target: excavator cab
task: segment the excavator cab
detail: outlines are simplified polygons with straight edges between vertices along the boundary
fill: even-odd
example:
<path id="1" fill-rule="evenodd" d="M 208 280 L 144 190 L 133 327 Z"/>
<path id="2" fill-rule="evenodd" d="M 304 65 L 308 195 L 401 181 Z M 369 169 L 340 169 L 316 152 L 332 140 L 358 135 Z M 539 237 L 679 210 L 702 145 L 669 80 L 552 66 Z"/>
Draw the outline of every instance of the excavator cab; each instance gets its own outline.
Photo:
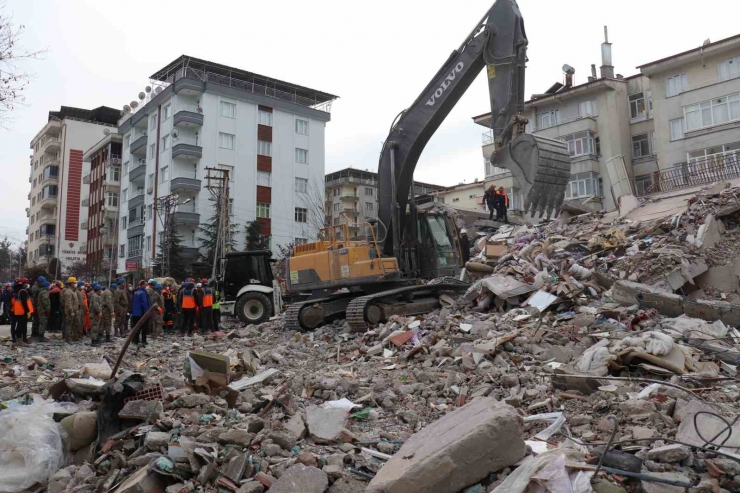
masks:
<path id="1" fill-rule="evenodd" d="M 409 215 L 417 217 L 414 222 L 412 217 L 407 223 L 411 226 L 407 232 L 405 240 L 401 242 L 402 269 L 406 277 L 414 279 L 424 279 L 428 280 L 443 277 L 458 277 L 461 266 L 461 253 L 459 249 L 459 240 L 454 222 L 445 211 L 434 209 L 429 210 L 419 210 Z"/>

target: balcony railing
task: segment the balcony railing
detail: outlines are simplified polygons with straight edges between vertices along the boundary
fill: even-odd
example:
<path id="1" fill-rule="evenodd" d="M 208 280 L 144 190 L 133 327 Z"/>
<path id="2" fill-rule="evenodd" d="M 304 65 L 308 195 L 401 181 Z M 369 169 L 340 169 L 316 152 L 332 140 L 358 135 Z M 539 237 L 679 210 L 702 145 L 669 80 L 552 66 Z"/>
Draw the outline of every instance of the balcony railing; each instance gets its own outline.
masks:
<path id="1" fill-rule="evenodd" d="M 191 172 L 181 171 L 177 171 L 172 174 L 171 179 L 180 178 L 193 179 L 197 179 L 197 174 L 195 171 Z"/>
<path id="2" fill-rule="evenodd" d="M 134 128 L 134 130 L 132 133 L 131 138 L 131 142 L 133 142 L 141 137 L 146 137 L 147 135 L 147 130 L 137 129 L 139 128 Z"/>
<path id="3" fill-rule="evenodd" d="M 705 159 L 677 164 L 671 169 L 662 170 L 653 173 L 652 183 L 647 189 L 645 195 L 708 184 L 723 180 L 735 178 L 740 176 L 740 153 L 709 156 Z"/>
<path id="4" fill-rule="evenodd" d="M 143 196 L 145 192 L 143 188 L 141 189 L 140 189 L 132 191 L 128 198 L 130 200 L 140 196 Z"/>
<path id="5" fill-rule="evenodd" d="M 136 249 L 138 250 L 133 250 L 129 251 L 128 256 L 128 258 L 132 258 L 141 257 L 142 255 L 142 249 Z"/>
<path id="6" fill-rule="evenodd" d="M 180 136 L 172 140 L 172 145 L 175 146 L 179 144 L 185 144 L 195 146 L 199 146 L 199 140 L 195 138 L 193 138 Z"/>
<path id="7" fill-rule="evenodd" d="M 140 218 L 129 221 L 127 228 L 128 227 L 129 229 L 138 226 L 142 226 L 146 223 L 145 222 L 144 218 Z"/>
<path id="8" fill-rule="evenodd" d="M 494 143 L 494 138 L 492 129 L 488 131 L 483 133 L 482 136 L 482 145 L 488 145 Z"/>
<path id="9" fill-rule="evenodd" d="M 193 203 L 189 203 L 185 204 L 181 204 L 177 206 L 177 208 L 176 212 L 187 213 L 199 213 L 199 210 L 197 204 Z"/>
<path id="10" fill-rule="evenodd" d="M 202 107 L 198 106 L 188 105 L 182 104 L 178 104 L 175 109 L 175 113 L 182 111 L 187 111 L 195 113 L 201 114 L 204 112 L 203 111 Z"/>

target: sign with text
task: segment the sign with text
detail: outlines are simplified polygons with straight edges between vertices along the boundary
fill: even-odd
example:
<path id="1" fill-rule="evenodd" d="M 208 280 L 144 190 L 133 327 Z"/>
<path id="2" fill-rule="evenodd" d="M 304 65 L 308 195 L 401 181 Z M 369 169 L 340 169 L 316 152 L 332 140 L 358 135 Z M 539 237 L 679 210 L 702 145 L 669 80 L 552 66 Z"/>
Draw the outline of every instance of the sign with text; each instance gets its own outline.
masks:
<path id="1" fill-rule="evenodd" d="M 138 262 L 132 261 L 126 261 L 125 263 L 125 267 L 126 271 L 133 271 L 138 270 Z"/>

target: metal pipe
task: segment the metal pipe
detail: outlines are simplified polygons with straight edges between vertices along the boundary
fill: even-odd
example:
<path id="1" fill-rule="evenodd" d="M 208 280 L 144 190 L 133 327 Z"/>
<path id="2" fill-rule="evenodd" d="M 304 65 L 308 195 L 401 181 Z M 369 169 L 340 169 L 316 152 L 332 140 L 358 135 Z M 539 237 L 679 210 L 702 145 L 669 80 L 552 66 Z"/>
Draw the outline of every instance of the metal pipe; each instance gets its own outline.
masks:
<path id="1" fill-rule="evenodd" d="M 674 480 L 666 478 L 658 477 L 640 473 L 636 473 L 628 471 L 624 471 L 607 467 L 602 467 L 603 471 L 610 473 L 642 480 L 643 481 L 661 483 L 680 487 L 689 488 L 695 486 L 691 483 L 689 483 L 678 480 Z"/>
<path id="2" fill-rule="evenodd" d="M 149 309 L 141 318 L 134 327 L 129 334 L 119 355 L 115 365 L 111 373 L 110 379 L 114 378 L 121 363 L 124 355 L 133 338 L 139 331 L 144 324 L 144 322 L 148 322 L 148 318 L 150 317 L 153 310 L 157 308 L 157 305 L 152 305 Z"/>
<path id="3" fill-rule="evenodd" d="M 598 463 L 594 476 L 598 475 L 599 470 L 601 469 L 604 461 L 610 448 L 616 433 L 618 426 L 618 421 L 615 415 L 608 415 L 606 418 L 612 421 L 613 427 L 611 434 L 604 450 Z"/>

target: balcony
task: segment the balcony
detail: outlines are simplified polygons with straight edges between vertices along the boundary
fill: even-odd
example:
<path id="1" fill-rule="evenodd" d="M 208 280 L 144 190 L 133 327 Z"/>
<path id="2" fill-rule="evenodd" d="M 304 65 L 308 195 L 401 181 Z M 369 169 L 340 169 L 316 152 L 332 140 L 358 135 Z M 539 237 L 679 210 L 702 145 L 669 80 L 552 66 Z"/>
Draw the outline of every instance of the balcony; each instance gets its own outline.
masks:
<path id="1" fill-rule="evenodd" d="M 89 196 L 85 196 L 81 201 L 81 206 L 84 207 L 89 207 Z"/>
<path id="2" fill-rule="evenodd" d="M 38 203 L 41 208 L 53 208 L 57 206 L 57 195 L 51 195 L 53 196 L 48 196 L 41 199 Z"/>
<path id="3" fill-rule="evenodd" d="M 736 178 L 740 176 L 740 154 L 728 153 L 708 156 L 704 158 L 678 164 L 672 168 L 662 170 L 652 173 L 651 184 L 643 195 L 699 186 Z"/>
<path id="4" fill-rule="evenodd" d="M 144 204 L 144 195 L 145 193 L 143 188 L 138 190 L 132 191 L 128 199 L 128 206 L 131 210 Z"/>
<path id="5" fill-rule="evenodd" d="M 180 172 L 178 171 L 173 174 L 170 185 L 170 193 L 189 191 L 200 191 L 202 186 L 201 184 L 201 180 L 196 178 L 196 172 Z"/>
<path id="6" fill-rule="evenodd" d="M 146 172 L 146 168 L 147 168 L 145 159 L 137 159 L 131 163 L 131 166 L 128 174 L 130 183 L 131 182 L 137 181 L 145 178 Z"/>
<path id="7" fill-rule="evenodd" d="M 122 163 L 122 159 L 121 155 L 117 154 L 111 154 L 109 160 L 110 165 L 119 165 L 119 167 Z"/>
<path id="8" fill-rule="evenodd" d="M 173 124 L 174 126 L 185 127 L 189 127 L 202 126 L 204 119 L 203 110 L 201 107 L 181 104 L 178 104 L 175 110 Z"/>
<path id="9" fill-rule="evenodd" d="M 191 203 L 189 204 L 185 204 L 179 205 L 177 209 L 174 214 L 174 220 L 179 224 L 185 224 L 198 225 L 200 222 L 200 215 L 199 210 L 196 204 Z"/>
<path id="10" fill-rule="evenodd" d="M 202 158 L 202 149 L 197 139 L 186 137 L 178 137 L 177 139 L 173 139 L 172 156 L 174 158 L 180 156 L 188 158 L 192 157 L 195 158 Z"/>
<path id="11" fill-rule="evenodd" d="M 61 144 L 60 139 L 55 137 L 46 137 L 41 147 L 42 152 L 47 153 L 55 153 L 60 150 Z"/>
<path id="12" fill-rule="evenodd" d="M 344 208 L 342 211 L 343 214 L 352 215 L 357 215 L 358 213 L 358 211 L 353 208 Z"/>
<path id="13" fill-rule="evenodd" d="M 40 181 L 38 185 L 43 186 L 53 184 L 57 184 L 58 182 L 58 175 L 50 175 L 48 176 L 43 176 Z"/>
<path id="14" fill-rule="evenodd" d="M 126 257 L 127 261 L 137 262 L 141 262 L 143 252 L 141 248 L 136 250 L 132 250 L 128 252 L 128 256 Z"/>
<path id="15" fill-rule="evenodd" d="M 147 132 L 146 130 L 140 130 L 135 128 L 131 136 L 130 153 L 133 155 L 146 155 L 146 150 L 148 141 Z"/>
<path id="16" fill-rule="evenodd" d="M 127 238 L 130 238 L 138 236 L 143 235 L 144 231 L 145 222 L 143 218 L 139 218 L 129 222 L 127 226 Z"/>
<path id="17" fill-rule="evenodd" d="M 359 200 L 359 196 L 355 195 L 345 195 L 340 197 L 340 200 L 354 201 L 358 201 Z"/>

